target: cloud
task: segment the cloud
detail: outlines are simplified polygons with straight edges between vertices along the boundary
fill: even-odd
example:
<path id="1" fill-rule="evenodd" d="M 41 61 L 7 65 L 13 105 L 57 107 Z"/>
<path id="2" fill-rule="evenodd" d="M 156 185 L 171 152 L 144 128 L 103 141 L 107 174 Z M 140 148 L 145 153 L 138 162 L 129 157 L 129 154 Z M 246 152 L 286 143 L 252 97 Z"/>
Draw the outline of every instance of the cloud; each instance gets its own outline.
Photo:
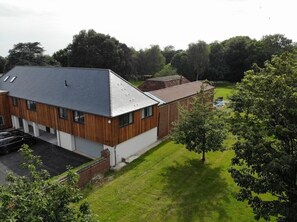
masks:
<path id="1" fill-rule="evenodd" d="M 9 4 L 1 3 L 0 4 L 0 17 L 9 17 L 7 18 L 16 17 L 33 16 L 38 16 L 47 14 L 48 15 L 51 13 L 43 12 L 38 12 L 31 9 L 21 7 Z"/>

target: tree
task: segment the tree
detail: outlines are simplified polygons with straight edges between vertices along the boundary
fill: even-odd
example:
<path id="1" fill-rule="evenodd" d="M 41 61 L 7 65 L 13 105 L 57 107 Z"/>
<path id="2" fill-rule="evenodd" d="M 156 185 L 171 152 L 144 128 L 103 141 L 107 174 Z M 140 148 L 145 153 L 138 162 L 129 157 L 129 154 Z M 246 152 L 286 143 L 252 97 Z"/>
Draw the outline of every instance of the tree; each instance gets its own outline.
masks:
<path id="1" fill-rule="evenodd" d="M 4 57 L 0 56 L 0 73 L 3 73 L 5 68 L 6 63 L 6 59 Z"/>
<path id="2" fill-rule="evenodd" d="M 263 69 L 254 65 L 254 70 L 249 70 L 240 84 L 237 85 L 236 90 L 231 100 L 234 113 L 232 119 L 232 132 L 236 135 L 237 141 L 234 146 L 235 156 L 232 161 L 233 166 L 230 170 L 232 178 L 240 187 L 238 199 L 242 201 L 247 200 L 253 209 L 256 219 L 263 218 L 268 221 L 272 215 L 279 221 L 296 221 L 297 215 L 297 188 L 296 184 L 297 172 L 297 61 L 297 54 L 284 53 L 280 56 L 273 57 L 272 61 L 267 63 Z"/>
<path id="3" fill-rule="evenodd" d="M 49 221 L 57 221 L 66 222 L 79 221 L 84 222 L 93 221 L 91 212 L 87 203 L 81 203 L 78 210 L 73 204 L 83 199 L 76 187 L 77 175 L 68 170 L 68 172 L 66 181 L 62 183 L 54 180 L 49 180 L 49 175 L 47 171 L 41 169 L 42 164 L 39 157 L 33 155 L 32 152 L 27 145 L 23 145 L 21 151 L 24 156 L 25 161 L 24 165 L 29 171 L 29 176 L 16 176 L 11 173 L 7 175 L 8 185 L 0 185 L 0 215 L 1 221 L 19 221 L 26 222 Z"/>
<path id="4" fill-rule="evenodd" d="M 61 66 L 66 67 L 70 64 L 68 64 L 69 50 L 69 45 L 67 48 L 59 50 L 53 54 L 53 58 L 61 64 Z"/>
<path id="5" fill-rule="evenodd" d="M 165 65 L 162 70 L 161 70 L 153 75 L 156 77 L 167 76 L 175 75 L 179 75 L 178 74 L 175 68 L 172 67 L 170 63 L 166 65 Z"/>
<path id="6" fill-rule="evenodd" d="M 264 61 L 269 60 L 271 59 L 272 55 L 279 55 L 286 51 L 291 52 L 292 52 L 293 48 L 292 40 L 285 37 L 284 35 L 280 34 L 276 34 L 272 35 L 264 35 L 260 41 L 262 43 L 263 47 L 263 51 L 264 57 L 263 59 Z"/>
<path id="7" fill-rule="evenodd" d="M 251 66 L 253 63 L 250 58 L 251 54 L 250 47 L 250 45 L 252 41 L 249 37 L 245 36 L 238 36 L 234 37 L 224 41 L 223 44 L 225 48 L 225 61 L 228 67 L 228 72 L 225 77 L 225 79 L 232 82 L 236 82 L 240 81 L 243 77 L 244 76 L 244 72 L 251 68 Z"/>
<path id="8" fill-rule="evenodd" d="M 209 49 L 207 44 L 203 41 L 198 41 L 198 43 L 193 43 L 189 44 L 187 51 L 188 57 L 188 62 L 189 66 L 193 71 L 195 74 L 196 75 L 188 80 L 194 80 L 203 79 L 203 78 L 208 67 L 209 59 Z"/>
<path id="9" fill-rule="evenodd" d="M 101 68 L 111 69 L 116 72 L 124 78 L 128 78 L 132 74 L 134 74 L 130 72 L 133 70 L 132 51 L 125 44 L 121 43 L 116 39 L 112 37 L 99 33 L 97 33 L 91 29 L 87 31 L 85 30 L 80 31 L 79 34 L 74 36 L 72 44 L 69 45 L 67 54 L 65 51 L 60 52 L 57 56 L 61 55 L 61 59 L 66 60 L 65 56 L 68 56 L 68 62 L 69 66 L 78 67 Z"/>
<path id="10" fill-rule="evenodd" d="M 169 64 L 171 61 L 173 57 L 176 53 L 176 51 L 174 47 L 175 46 L 169 45 L 165 47 L 164 48 L 162 51 L 162 53 L 165 58 L 165 64 Z"/>
<path id="11" fill-rule="evenodd" d="M 151 48 L 139 51 L 137 57 L 137 70 L 138 74 L 142 76 L 145 75 L 152 75 L 158 72 L 164 67 L 165 63 L 165 57 L 163 56 L 159 46 L 157 45 L 152 45 Z"/>
<path id="12" fill-rule="evenodd" d="M 171 134 L 171 138 L 177 143 L 184 144 L 187 149 L 198 153 L 202 153 L 202 162 L 206 161 L 205 160 L 205 153 L 209 151 L 223 150 L 222 143 L 225 137 L 224 124 L 222 116 L 220 114 L 221 111 L 213 109 L 211 101 L 212 97 L 204 91 L 204 87 L 203 86 L 194 102 L 191 110 L 180 108 L 180 113 L 178 121 L 174 123 L 174 126 Z"/>
<path id="13" fill-rule="evenodd" d="M 9 50 L 9 54 L 7 58 L 7 62 L 5 67 L 5 71 L 8 71 L 16 65 L 41 66 L 51 65 L 53 63 L 58 66 L 58 63 L 53 61 L 53 59 L 49 60 L 48 58 L 43 55 L 44 50 L 41 46 L 39 42 L 29 42 L 27 43 L 19 43 L 15 45 L 13 49 Z M 46 62 L 50 62 L 50 64 L 48 63 Z"/>
<path id="14" fill-rule="evenodd" d="M 209 66 L 207 71 L 206 78 L 209 80 L 213 80 L 217 81 L 220 80 L 224 80 L 225 76 L 228 72 L 228 67 L 225 61 L 225 48 L 222 43 L 216 42 L 214 42 L 210 44 L 209 64 Z"/>
<path id="15" fill-rule="evenodd" d="M 172 67 L 174 67 L 177 71 L 177 73 L 184 76 L 188 79 L 189 79 L 193 78 L 193 74 L 190 71 L 188 63 L 188 56 L 186 51 L 181 51 L 174 55 L 171 62 Z"/>

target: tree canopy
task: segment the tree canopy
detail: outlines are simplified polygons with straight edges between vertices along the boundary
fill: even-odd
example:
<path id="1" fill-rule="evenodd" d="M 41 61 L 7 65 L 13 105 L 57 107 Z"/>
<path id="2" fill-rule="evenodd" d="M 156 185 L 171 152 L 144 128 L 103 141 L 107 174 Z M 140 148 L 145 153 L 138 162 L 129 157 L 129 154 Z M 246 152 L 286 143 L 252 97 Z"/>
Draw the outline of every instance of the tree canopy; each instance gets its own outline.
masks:
<path id="1" fill-rule="evenodd" d="M 55 60 L 49 56 L 44 56 L 43 54 L 44 50 L 39 42 L 28 42 L 26 43 L 19 43 L 15 45 L 14 45 L 13 49 L 9 50 L 9 54 L 7 58 L 6 66 L 5 67 L 5 71 L 9 71 L 12 68 L 17 65 L 22 65 L 41 66 L 50 65 L 59 66 L 60 64 Z"/>
<path id="2" fill-rule="evenodd" d="M 208 67 L 209 59 L 209 49 L 207 44 L 203 41 L 198 41 L 197 43 L 193 43 L 189 44 L 187 51 L 188 59 L 188 64 L 190 69 L 193 70 L 194 76 L 188 79 L 194 81 L 192 80 L 204 79 L 205 73 Z"/>
<path id="3" fill-rule="evenodd" d="M 204 92 L 204 87 L 202 87 L 202 90 L 198 93 L 197 97 L 194 101 L 191 109 L 190 110 L 180 107 L 180 113 L 178 121 L 174 123 L 174 127 L 171 134 L 171 138 L 177 143 L 184 144 L 187 149 L 198 153 L 202 153 L 202 161 L 205 162 L 205 153 L 209 151 L 223 150 L 222 143 L 226 135 L 224 129 L 224 122 L 219 110 L 212 109 L 212 97 L 208 92 Z"/>
<path id="4" fill-rule="evenodd" d="M 297 59 L 297 54 L 284 53 L 283 55 L 273 57 L 271 62 L 267 62 L 264 68 L 254 66 L 254 69 L 247 72 L 241 83 L 237 85 L 236 90 L 231 100 L 232 108 L 234 112 L 231 119 L 232 123 L 232 132 L 236 135 L 237 141 L 234 146 L 235 156 L 232 161 L 233 168 L 229 169 L 234 180 L 240 187 L 239 196 L 239 200 L 247 200 L 247 203 L 252 206 L 256 219 L 263 218 L 267 220 L 272 216 L 276 217 L 278 221 L 296 221 L 297 215 L 297 188 L 296 184 L 297 172 Z"/>
<path id="5" fill-rule="evenodd" d="M 7 177 L 8 184 L 0 185 L 0 215 L 1 221 L 32 222 L 50 221 L 71 222 L 75 221 L 82 222 L 89 222 L 93 221 L 91 212 L 87 203 L 85 202 L 80 204 L 79 208 L 74 207 L 72 203 L 78 203 L 82 198 L 81 194 L 76 186 L 77 179 L 77 175 L 69 171 L 65 182 L 61 183 L 61 182 L 49 179 L 49 175 L 47 171 L 41 169 L 42 164 L 39 157 L 33 155 L 32 152 L 27 145 L 23 145 L 21 150 L 25 160 L 24 165 L 29 171 L 29 176 L 17 176 L 9 173 Z"/>
<path id="6" fill-rule="evenodd" d="M 87 31 L 85 30 L 80 31 L 79 34 L 75 35 L 72 42 L 68 47 L 69 48 L 57 52 L 55 56 L 62 60 L 64 65 L 66 62 L 66 58 L 68 58 L 68 65 L 74 67 L 104 68 L 111 69 L 127 79 L 131 74 L 133 70 L 133 65 L 132 52 L 125 44 L 121 43 L 116 39 L 111 36 L 98 33 L 91 29 Z"/>
<path id="7" fill-rule="evenodd" d="M 158 72 L 164 67 L 165 63 L 165 58 L 162 53 L 160 47 L 157 45 L 153 45 L 149 48 L 144 50 L 140 50 L 137 54 L 137 71 L 138 75 L 142 76 L 145 75 L 153 75 Z"/>

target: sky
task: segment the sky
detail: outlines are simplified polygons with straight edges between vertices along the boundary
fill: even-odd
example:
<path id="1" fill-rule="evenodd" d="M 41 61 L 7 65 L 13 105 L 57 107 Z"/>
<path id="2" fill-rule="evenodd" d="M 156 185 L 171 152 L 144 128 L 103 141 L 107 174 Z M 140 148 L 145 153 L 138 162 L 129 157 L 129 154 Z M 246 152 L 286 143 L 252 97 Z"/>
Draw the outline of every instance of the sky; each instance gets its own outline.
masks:
<path id="1" fill-rule="evenodd" d="M 297 17 L 295 0 L 104 0 L 4 0 L 0 0 L 0 56 L 8 56 L 8 50 L 13 48 L 14 44 L 22 42 L 40 42 L 46 54 L 52 55 L 56 51 L 64 48 L 72 42 L 73 36 L 83 30 L 93 29 L 98 33 L 108 34 L 123 43 L 138 50 L 148 48 L 152 45 L 158 45 L 162 48 L 168 45 L 172 45 L 177 49 L 186 49 L 189 43 L 193 43 L 202 40 L 208 43 L 215 41 L 222 41 L 234 36 L 243 35 L 259 40 L 264 35 L 280 33 L 297 43 L 297 31 L 296 27 Z"/>

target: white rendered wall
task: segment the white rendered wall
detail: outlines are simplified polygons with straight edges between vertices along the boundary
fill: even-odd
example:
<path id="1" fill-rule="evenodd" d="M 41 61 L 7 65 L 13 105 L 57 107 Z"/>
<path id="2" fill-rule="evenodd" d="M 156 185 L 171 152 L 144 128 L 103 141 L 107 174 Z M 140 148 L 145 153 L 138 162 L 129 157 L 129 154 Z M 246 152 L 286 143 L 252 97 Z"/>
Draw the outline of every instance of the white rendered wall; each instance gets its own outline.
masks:
<path id="1" fill-rule="evenodd" d="M 139 153 L 149 146 L 157 141 L 157 128 L 150 129 L 152 130 L 147 131 L 120 144 L 119 144 L 115 147 L 104 146 L 104 149 L 109 149 L 110 153 L 110 162 L 111 166 L 115 166 L 115 160 L 117 164 L 118 163 L 121 162 L 123 158 L 125 159 L 138 153 Z M 116 159 L 115 157 L 116 154 Z"/>
<path id="2" fill-rule="evenodd" d="M 18 117 L 17 117 L 13 115 L 11 117 L 13 126 L 15 129 L 19 129 L 20 127 L 19 121 Z"/>
<path id="3" fill-rule="evenodd" d="M 38 124 L 39 129 L 43 131 L 46 131 L 46 127 L 44 125 L 40 124 Z"/>
<path id="4" fill-rule="evenodd" d="M 59 138 L 57 138 L 59 146 L 60 146 L 71 151 L 75 150 L 75 147 L 74 136 L 70 134 L 60 131 L 57 131 L 57 137 Z"/>

